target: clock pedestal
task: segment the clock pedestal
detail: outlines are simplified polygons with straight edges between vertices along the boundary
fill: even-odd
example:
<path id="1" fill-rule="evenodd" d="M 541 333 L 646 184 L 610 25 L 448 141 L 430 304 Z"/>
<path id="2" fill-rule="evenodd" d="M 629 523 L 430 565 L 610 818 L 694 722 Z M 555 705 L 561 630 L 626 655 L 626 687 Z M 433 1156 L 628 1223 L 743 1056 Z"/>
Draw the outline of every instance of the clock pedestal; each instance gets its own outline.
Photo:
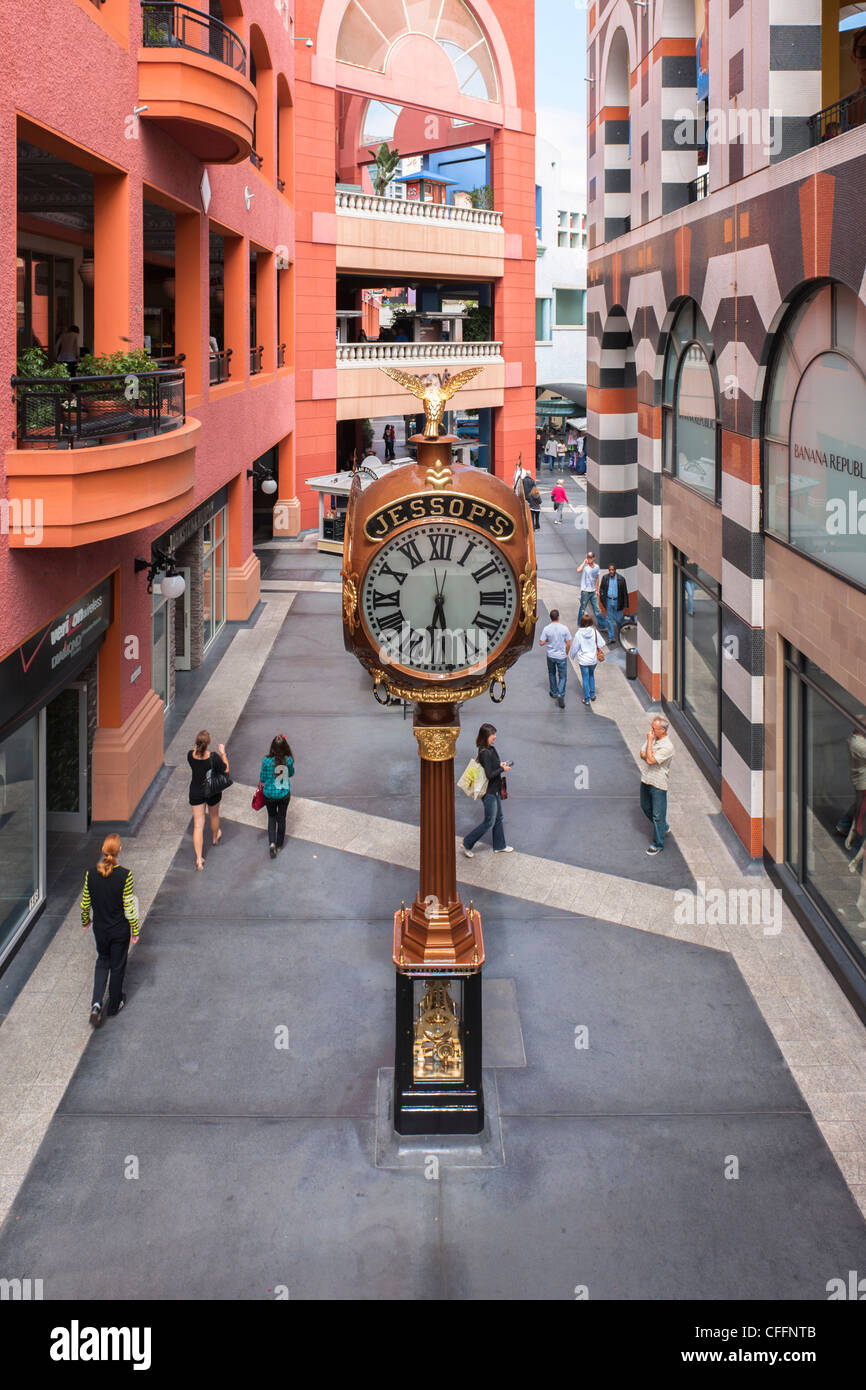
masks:
<path id="1" fill-rule="evenodd" d="M 484 1112 L 481 1070 L 481 968 L 485 958 L 480 915 L 471 904 L 467 910 L 457 891 L 456 870 L 454 756 L 459 730 L 458 704 L 420 702 L 415 706 L 414 727 L 421 763 L 420 881 L 418 894 L 408 910 L 404 904 L 394 917 L 394 961 L 397 968 L 394 1124 L 398 1133 L 416 1135 L 469 1134 L 483 1130 Z"/>

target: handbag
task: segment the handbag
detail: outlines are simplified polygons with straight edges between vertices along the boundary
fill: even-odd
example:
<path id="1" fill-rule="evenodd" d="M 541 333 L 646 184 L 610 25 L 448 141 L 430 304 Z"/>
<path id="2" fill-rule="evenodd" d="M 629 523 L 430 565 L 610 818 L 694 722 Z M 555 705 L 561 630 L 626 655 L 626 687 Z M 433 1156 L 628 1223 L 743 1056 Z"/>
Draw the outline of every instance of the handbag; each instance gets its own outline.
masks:
<path id="1" fill-rule="evenodd" d="M 508 799 L 507 779 L 504 773 L 501 777 L 500 798 L 502 800 Z"/>
<path id="2" fill-rule="evenodd" d="M 597 657 L 598 662 L 604 662 L 606 658 L 603 650 L 599 644 L 598 635 L 597 630 L 595 634 Z"/>
<path id="3" fill-rule="evenodd" d="M 219 795 L 233 784 L 233 780 L 227 773 L 215 772 L 212 763 L 206 774 L 206 780 L 207 796 L 211 797 Z"/>
<path id="4" fill-rule="evenodd" d="M 260 780 L 253 795 L 251 803 L 251 808 L 255 811 L 262 809 L 265 805 L 265 800 L 263 784 Z"/>
<path id="5" fill-rule="evenodd" d="M 470 799 L 477 800 L 483 797 L 487 789 L 488 779 L 479 761 L 473 757 L 458 781 L 457 785 Z"/>

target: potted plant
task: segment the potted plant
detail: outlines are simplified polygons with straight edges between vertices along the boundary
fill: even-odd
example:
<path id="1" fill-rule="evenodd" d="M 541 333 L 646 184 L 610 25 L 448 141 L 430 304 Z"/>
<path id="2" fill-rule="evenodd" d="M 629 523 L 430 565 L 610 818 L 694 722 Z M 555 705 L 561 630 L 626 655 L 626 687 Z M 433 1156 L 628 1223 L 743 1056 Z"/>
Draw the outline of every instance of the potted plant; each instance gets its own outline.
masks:
<path id="1" fill-rule="evenodd" d="M 26 398 L 23 434 L 29 434 L 55 424 L 56 406 L 55 401 L 45 398 L 55 396 L 64 397 L 68 394 L 62 385 L 39 384 L 38 395 Z M 51 378 L 61 382 L 70 379 L 66 363 L 50 363 L 44 349 L 35 346 L 22 350 L 17 359 L 16 376 L 24 378 Z"/>

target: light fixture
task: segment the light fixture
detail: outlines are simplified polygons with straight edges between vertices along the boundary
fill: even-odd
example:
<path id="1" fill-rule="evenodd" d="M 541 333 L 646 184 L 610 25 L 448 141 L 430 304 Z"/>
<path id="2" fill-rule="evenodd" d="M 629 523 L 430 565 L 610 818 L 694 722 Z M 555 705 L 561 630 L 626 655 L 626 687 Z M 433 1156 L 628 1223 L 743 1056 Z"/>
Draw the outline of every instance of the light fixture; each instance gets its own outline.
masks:
<path id="1" fill-rule="evenodd" d="M 245 186 L 244 191 L 244 201 L 246 210 L 249 211 L 255 194 L 249 190 L 248 186 Z"/>
<path id="2" fill-rule="evenodd" d="M 146 105 L 134 105 L 133 111 L 133 115 L 137 117 L 144 112 L 148 111 L 149 107 L 145 104 Z"/>
<path id="3" fill-rule="evenodd" d="M 86 257 L 81 262 L 78 268 L 78 274 L 82 284 L 86 287 L 93 288 L 95 276 L 94 262 L 92 257 Z"/>
<path id="4" fill-rule="evenodd" d="M 147 592 L 152 594 L 154 581 L 160 575 L 159 591 L 167 598 L 174 599 L 183 595 L 186 588 L 185 578 L 177 570 L 175 557 L 153 544 L 151 551 L 151 561 L 136 556 L 134 563 L 135 574 L 147 569 Z"/>
<path id="5" fill-rule="evenodd" d="M 267 495 L 273 495 L 278 489 L 278 484 L 271 473 L 259 474 L 255 469 L 247 468 L 246 473 L 248 478 L 259 478 L 261 491 Z"/>
<path id="6" fill-rule="evenodd" d="M 314 44 L 312 38 L 304 38 L 300 36 L 292 36 L 291 41 L 296 42 L 303 42 L 308 49 L 313 48 Z"/>
<path id="7" fill-rule="evenodd" d="M 162 283 L 162 287 L 167 297 L 170 301 L 174 301 L 176 285 L 174 274 L 167 277 Z"/>

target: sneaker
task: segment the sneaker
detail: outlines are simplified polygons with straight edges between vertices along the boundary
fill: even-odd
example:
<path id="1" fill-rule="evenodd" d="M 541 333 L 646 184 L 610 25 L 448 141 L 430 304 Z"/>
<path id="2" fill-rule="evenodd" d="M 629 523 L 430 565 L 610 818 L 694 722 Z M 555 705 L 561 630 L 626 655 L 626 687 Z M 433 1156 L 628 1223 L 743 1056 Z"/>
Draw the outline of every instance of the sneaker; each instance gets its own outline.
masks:
<path id="1" fill-rule="evenodd" d="M 506 846 L 501 849 L 494 850 L 495 853 L 507 853 L 514 852 L 512 846 Z"/>
<path id="2" fill-rule="evenodd" d="M 590 698 L 590 699 L 593 703 L 596 699 L 596 695 L 592 695 Z"/>
<path id="3" fill-rule="evenodd" d="M 590 700 L 588 699 L 584 699 L 583 701 L 584 705 L 588 706 L 590 704 Z"/>
<path id="4" fill-rule="evenodd" d="M 650 856 L 654 856 L 661 852 L 661 847 L 657 846 L 653 843 L 654 844 L 650 844 L 646 850 L 646 854 Z"/>
<path id="5" fill-rule="evenodd" d="M 275 859 L 277 856 L 277 850 L 276 845 L 272 843 L 269 847 L 270 858 Z"/>
<path id="6" fill-rule="evenodd" d="M 472 851 L 463 846 L 463 853 L 466 857 L 470 859 L 474 857 L 474 851 Z"/>
<path id="7" fill-rule="evenodd" d="M 104 1020 L 104 1016 L 101 1004 L 94 1003 L 90 1011 L 89 1022 L 93 1028 L 97 1028 L 101 1027 Z"/>
<path id="8" fill-rule="evenodd" d="M 124 992 L 116 1010 L 108 1010 L 108 1016 L 115 1016 L 121 1012 L 125 1006 L 126 1000 L 126 995 Z"/>
<path id="9" fill-rule="evenodd" d="M 563 696 L 557 697 L 558 704 L 561 709 L 565 709 L 565 702 Z"/>

